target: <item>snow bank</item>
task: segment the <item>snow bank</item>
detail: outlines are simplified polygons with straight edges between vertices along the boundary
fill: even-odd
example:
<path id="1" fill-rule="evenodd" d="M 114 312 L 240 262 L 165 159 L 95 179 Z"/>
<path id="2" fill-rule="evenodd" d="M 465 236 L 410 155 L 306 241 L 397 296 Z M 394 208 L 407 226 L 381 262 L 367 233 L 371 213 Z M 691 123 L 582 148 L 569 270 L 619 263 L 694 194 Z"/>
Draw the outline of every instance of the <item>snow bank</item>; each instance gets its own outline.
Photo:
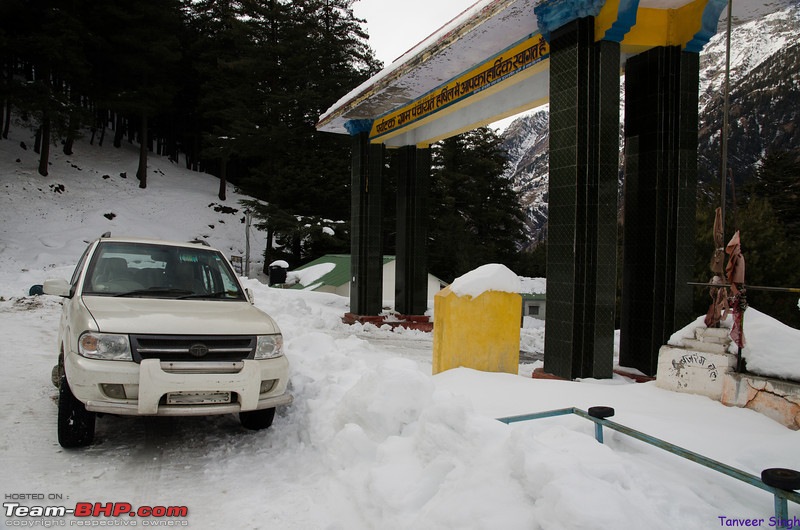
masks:
<path id="1" fill-rule="evenodd" d="M 287 283 L 298 283 L 304 286 L 309 286 L 325 275 L 332 271 L 337 266 L 333 263 L 321 263 L 301 270 L 297 270 L 287 273 Z"/>
<path id="2" fill-rule="evenodd" d="M 522 285 L 519 277 L 504 265 L 500 264 L 486 264 L 455 279 L 450 286 L 451 291 L 459 296 L 468 296 L 476 297 L 488 291 L 494 291 L 514 293 L 518 293 L 522 290 Z"/>
<path id="3" fill-rule="evenodd" d="M 800 330 L 794 329 L 755 309 L 751 305 L 744 314 L 744 331 L 746 342 L 741 354 L 746 361 L 747 370 L 756 374 L 769 377 L 798 380 L 800 375 Z M 694 330 L 699 327 L 705 327 L 704 316 L 700 316 L 695 321 L 673 334 L 667 344 L 679 347 L 684 347 L 683 338 L 694 339 Z M 720 321 L 721 326 L 730 329 L 732 325 L 732 316 Z M 738 353 L 738 347 L 732 342 L 729 349 L 729 353 Z"/>

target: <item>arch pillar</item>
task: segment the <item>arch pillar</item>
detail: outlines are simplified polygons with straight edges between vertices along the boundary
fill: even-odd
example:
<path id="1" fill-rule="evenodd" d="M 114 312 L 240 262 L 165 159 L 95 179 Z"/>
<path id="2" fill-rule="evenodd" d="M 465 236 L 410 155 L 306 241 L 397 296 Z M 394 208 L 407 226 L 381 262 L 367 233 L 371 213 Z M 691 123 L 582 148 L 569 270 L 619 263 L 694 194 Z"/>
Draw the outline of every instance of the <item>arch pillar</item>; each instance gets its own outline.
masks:
<path id="1" fill-rule="evenodd" d="M 411 315 L 423 315 L 427 309 L 427 226 L 429 221 L 428 200 L 431 166 L 431 155 L 430 148 L 419 148 L 415 146 L 406 146 L 399 149 L 398 160 L 397 222 L 395 286 L 395 308 L 400 314 Z"/>
<path id="2" fill-rule="evenodd" d="M 565 379 L 611 377 L 613 369 L 614 317 L 616 286 L 617 196 L 619 165 L 619 92 L 620 48 L 618 42 L 604 41 L 595 42 L 595 24 L 593 15 L 566 22 L 550 32 L 550 164 L 547 262 L 547 309 L 544 370 Z"/>
<path id="3" fill-rule="evenodd" d="M 383 166 L 384 144 L 372 144 L 369 140 L 370 120 L 367 124 L 350 122 L 348 129 L 352 138 L 351 161 L 351 257 L 350 312 L 356 315 L 378 315 L 382 309 L 383 262 L 381 233 L 382 223 L 381 173 Z"/>
<path id="4" fill-rule="evenodd" d="M 693 321 L 693 291 L 688 284 L 693 278 L 695 220 L 697 177 L 699 53 L 682 50 L 680 46 L 660 46 L 628 59 L 626 67 L 625 146 L 624 241 L 624 259 L 620 332 L 620 365 L 636 368 L 648 375 L 656 375 L 658 352 L 674 332 Z"/>

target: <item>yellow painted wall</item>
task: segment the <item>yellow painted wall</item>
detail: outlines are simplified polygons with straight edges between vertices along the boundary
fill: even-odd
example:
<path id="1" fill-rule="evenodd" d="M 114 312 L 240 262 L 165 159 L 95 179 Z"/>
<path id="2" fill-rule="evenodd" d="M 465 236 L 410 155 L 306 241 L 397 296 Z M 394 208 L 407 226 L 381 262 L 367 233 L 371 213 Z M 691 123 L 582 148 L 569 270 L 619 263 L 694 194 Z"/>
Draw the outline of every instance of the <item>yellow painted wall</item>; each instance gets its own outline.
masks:
<path id="1" fill-rule="evenodd" d="M 433 374 L 460 367 L 492 372 L 518 373 L 521 317 L 521 295 L 514 293 L 487 291 L 475 298 L 468 296 L 458 296 L 448 287 L 436 294 L 434 302 L 433 357 Z"/>

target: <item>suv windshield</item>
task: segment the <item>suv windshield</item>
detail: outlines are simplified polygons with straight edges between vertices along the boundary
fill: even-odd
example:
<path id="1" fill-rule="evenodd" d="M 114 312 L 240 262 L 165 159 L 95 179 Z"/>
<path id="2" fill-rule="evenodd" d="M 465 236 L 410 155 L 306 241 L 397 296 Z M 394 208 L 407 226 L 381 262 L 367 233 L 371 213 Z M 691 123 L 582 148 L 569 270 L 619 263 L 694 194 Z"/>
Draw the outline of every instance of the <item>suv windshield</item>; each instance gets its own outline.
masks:
<path id="1" fill-rule="evenodd" d="M 83 294 L 87 295 L 159 298 L 211 298 L 223 300 L 245 300 L 244 296 L 232 270 L 219 252 L 209 249 L 141 243 L 110 241 L 101 241 L 93 255 L 84 281 Z"/>

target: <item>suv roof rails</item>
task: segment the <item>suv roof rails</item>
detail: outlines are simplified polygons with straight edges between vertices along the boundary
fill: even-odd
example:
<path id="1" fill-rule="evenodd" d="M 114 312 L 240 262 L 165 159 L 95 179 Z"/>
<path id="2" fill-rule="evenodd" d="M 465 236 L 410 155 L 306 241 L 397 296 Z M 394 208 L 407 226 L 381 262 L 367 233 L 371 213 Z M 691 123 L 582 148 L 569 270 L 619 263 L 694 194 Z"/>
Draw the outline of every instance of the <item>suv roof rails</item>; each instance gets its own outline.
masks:
<path id="1" fill-rule="evenodd" d="M 99 237 L 104 238 L 109 238 L 111 237 L 111 233 L 112 232 L 108 231 L 104 233 Z"/>

